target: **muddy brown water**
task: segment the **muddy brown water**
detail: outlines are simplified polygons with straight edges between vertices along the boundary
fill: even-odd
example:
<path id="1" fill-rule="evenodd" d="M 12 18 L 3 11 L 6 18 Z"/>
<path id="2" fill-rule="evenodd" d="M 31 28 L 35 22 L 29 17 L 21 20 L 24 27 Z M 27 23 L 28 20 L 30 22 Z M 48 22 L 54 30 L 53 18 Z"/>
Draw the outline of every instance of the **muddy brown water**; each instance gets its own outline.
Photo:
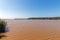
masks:
<path id="1" fill-rule="evenodd" d="M 60 20 L 6 20 L 8 25 L 6 26 L 9 28 L 9 32 L 8 32 L 4 34 L 8 37 L 4 37 L 1 39 L 0 40 L 60 40 Z"/>

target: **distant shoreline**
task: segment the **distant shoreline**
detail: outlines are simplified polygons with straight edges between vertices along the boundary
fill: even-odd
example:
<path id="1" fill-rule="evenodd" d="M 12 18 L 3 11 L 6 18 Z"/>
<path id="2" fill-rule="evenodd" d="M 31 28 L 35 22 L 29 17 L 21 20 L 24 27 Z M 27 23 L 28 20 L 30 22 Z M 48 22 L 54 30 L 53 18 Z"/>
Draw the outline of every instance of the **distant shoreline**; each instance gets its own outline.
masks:
<path id="1" fill-rule="evenodd" d="M 60 20 L 60 17 L 32 17 L 30 18 L 16 18 L 13 20 Z"/>

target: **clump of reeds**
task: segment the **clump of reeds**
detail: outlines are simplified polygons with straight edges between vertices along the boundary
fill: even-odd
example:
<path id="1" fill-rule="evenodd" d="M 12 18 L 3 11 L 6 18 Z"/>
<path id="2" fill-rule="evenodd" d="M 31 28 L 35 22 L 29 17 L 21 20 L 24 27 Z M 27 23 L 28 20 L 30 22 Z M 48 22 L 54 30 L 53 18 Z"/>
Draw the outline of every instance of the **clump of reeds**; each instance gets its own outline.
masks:
<path id="1" fill-rule="evenodd" d="M 6 26 L 7 22 L 6 24 L 5 20 L 0 19 L 0 24 L 2 24 Z"/>
<path id="2" fill-rule="evenodd" d="M 6 25 L 7 23 L 3 20 L 0 19 L 0 33 L 5 33 Z"/>

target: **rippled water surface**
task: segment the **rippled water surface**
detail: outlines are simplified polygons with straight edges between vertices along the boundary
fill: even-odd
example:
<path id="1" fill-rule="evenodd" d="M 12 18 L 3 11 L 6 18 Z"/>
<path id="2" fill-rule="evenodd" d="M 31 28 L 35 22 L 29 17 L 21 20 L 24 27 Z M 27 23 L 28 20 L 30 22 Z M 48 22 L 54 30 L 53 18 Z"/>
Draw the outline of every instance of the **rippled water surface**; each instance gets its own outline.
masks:
<path id="1" fill-rule="evenodd" d="M 60 20 L 6 20 L 8 24 L 7 27 L 9 28 L 9 32 L 8 32 L 4 35 L 8 36 L 1 39 L 2 40 L 60 40 Z"/>

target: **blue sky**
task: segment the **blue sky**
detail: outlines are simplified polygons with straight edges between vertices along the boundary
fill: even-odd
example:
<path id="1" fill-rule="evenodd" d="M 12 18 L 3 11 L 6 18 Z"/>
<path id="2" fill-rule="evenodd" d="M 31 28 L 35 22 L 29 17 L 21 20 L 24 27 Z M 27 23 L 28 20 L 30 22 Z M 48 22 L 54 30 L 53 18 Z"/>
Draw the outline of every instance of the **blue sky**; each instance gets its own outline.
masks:
<path id="1" fill-rule="evenodd" d="M 0 17 L 3 18 L 22 18 L 35 17 L 49 17 L 56 16 L 60 16 L 60 0 L 0 0 Z"/>

